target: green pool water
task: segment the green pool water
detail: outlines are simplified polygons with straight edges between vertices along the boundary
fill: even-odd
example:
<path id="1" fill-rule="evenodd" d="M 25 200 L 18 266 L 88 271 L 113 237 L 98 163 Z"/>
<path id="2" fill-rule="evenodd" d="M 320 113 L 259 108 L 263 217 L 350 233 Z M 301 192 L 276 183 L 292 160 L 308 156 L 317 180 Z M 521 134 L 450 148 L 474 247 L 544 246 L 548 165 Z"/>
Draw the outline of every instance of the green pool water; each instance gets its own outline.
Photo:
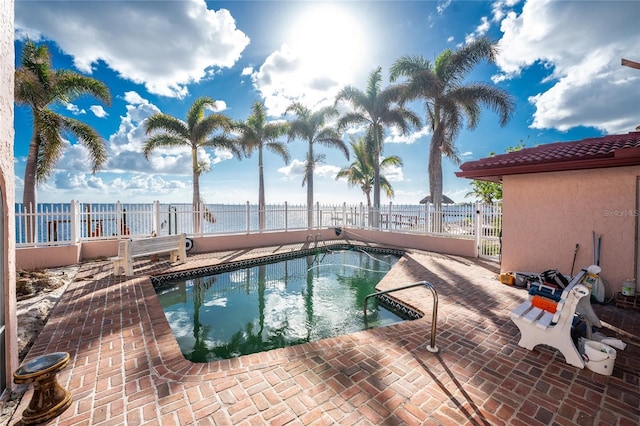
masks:
<path id="1" fill-rule="evenodd" d="M 371 253 L 353 250 L 322 253 L 244 268 L 219 274 L 165 282 L 155 288 L 169 323 L 185 357 L 194 362 L 210 362 L 350 333 L 368 328 L 388 325 L 404 320 L 400 316 L 379 304 L 375 298 L 369 299 L 366 322 L 363 311 L 364 296 L 375 292 L 375 286 L 399 259 L 397 255 Z"/>

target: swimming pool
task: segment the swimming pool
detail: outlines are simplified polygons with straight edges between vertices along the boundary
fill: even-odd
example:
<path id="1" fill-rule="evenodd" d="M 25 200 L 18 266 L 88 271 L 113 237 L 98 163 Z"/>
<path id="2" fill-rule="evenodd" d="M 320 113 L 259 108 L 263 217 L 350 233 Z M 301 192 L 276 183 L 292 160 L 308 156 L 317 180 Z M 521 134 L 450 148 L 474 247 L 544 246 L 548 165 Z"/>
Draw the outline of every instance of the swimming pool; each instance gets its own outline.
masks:
<path id="1" fill-rule="evenodd" d="M 363 307 L 364 298 L 375 291 L 375 286 L 399 259 L 401 253 L 371 253 L 360 250 L 340 250 L 309 254 L 270 263 L 259 263 L 255 261 L 234 270 L 155 283 L 156 292 L 172 330 L 185 357 L 194 362 L 207 362 L 309 342 L 362 330 L 368 328 L 388 325 L 404 320 L 397 311 L 384 306 L 375 298 L 369 303 L 365 322 Z"/>

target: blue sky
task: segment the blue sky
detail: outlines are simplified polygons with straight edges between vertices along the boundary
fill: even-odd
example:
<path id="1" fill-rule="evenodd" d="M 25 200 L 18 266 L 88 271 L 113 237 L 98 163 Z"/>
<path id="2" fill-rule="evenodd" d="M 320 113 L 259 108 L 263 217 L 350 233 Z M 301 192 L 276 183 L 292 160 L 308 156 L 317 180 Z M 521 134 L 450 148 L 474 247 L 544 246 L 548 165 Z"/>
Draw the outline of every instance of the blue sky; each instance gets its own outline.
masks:
<path id="1" fill-rule="evenodd" d="M 482 64 L 476 68 L 467 81 L 492 81 L 515 96 L 517 109 L 507 126 L 500 128 L 497 115 L 485 109 L 475 131 L 462 130 L 456 142 L 463 162 L 485 157 L 492 151 L 500 153 L 522 141 L 528 146 L 633 131 L 640 122 L 640 71 L 621 66 L 621 57 L 640 62 L 640 2 L 630 1 L 344 1 L 340 2 L 262 1 L 206 2 L 202 0 L 160 1 L 57 1 L 15 0 L 16 64 L 26 37 L 49 46 L 54 68 L 69 68 L 105 82 L 111 90 L 112 104 L 108 107 L 87 96 L 54 108 L 91 124 L 105 140 L 110 161 L 93 175 L 84 148 L 72 139 L 51 178 L 38 187 L 38 202 L 67 202 L 72 199 L 84 202 L 191 202 L 190 152 L 179 150 L 154 153 L 148 161 L 141 155 L 145 118 L 160 111 L 182 119 L 195 98 L 206 95 L 216 99 L 220 111 L 239 121 L 247 118 L 253 101 L 264 100 L 271 120 L 283 119 L 284 108 L 295 100 L 313 108 L 332 103 L 336 92 L 347 84 L 364 90 L 368 74 L 380 65 L 386 84 L 390 65 L 403 55 L 421 55 L 432 61 L 444 49 L 455 49 L 483 34 L 499 42 L 500 54 L 497 65 Z M 210 164 L 210 171 L 201 176 L 201 194 L 208 203 L 258 203 L 258 156 L 237 160 L 222 150 L 201 152 L 200 157 Z M 382 203 L 415 204 L 428 193 L 427 158 L 430 135 L 426 127 L 403 137 L 389 130 L 382 154 L 401 156 L 404 166 L 384 171 L 396 191 L 393 201 L 382 195 Z M 306 188 L 302 187 L 306 142 L 295 140 L 288 144 L 292 161 L 287 165 L 271 152 L 265 155 L 266 203 L 305 204 Z M 327 156 L 314 176 L 315 200 L 321 203 L 366 202 L 362 191 L 334 178 L 337 171 L 351 163 L 336 151 L 321 147 L 316 150 Z M 17 202 L 22 200 L 24 169 L 32 129 L 30 113 L 23 107 L 16 107 L 15 165 Z M 459 166 L 444 159 L 444 193 L 457 201 L 469 201 L 470 180 L 454 177 Z M 424 119 L 423 105 L 416 103 L 410 106 Z"/>

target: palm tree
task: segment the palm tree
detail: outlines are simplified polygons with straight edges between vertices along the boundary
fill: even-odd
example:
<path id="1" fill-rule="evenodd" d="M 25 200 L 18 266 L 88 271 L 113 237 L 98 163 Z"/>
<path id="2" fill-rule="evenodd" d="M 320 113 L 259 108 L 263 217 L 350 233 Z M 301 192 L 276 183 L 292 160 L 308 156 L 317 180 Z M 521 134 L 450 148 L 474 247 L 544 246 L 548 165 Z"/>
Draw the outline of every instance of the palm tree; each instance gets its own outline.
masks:
<path id="1" fill-rule="evenodd" d="M 299 103 L 293 103 L 287 109 L 285 113 L 293 113 L 297 116 L 290 124 L 289 139 L 298 138 L 305 140 L 308 144 L 308 149 L 306 162 L 305 175 L 302 185 L 307 185 L 307 197 L 308 227 L 313 228 L 313 175 L 316 164 L 324 159 L 323 155 L 315 156 L 313 148 L 316 143 L 341 150 L 347 159 L 349 159 L 349 153 L 348 149 L 337 130 L 331 127 L 325 126 L 326 120 L 331 117 L 336 117 L 338 113 L 335 107 L 324 107 L 314 112 L 311 111 L 306 107 Z"/>
<path id="2" fill-rule="evenodd" d="M 360 186 L 367 199 L 367 207 L 372 207 L 370 194 L 374 184 L 375 179 L 374 166 L 374 156 L 372 151 L 368 149 L 369 144 L 362 138 L 359 138 L 355 141 L 350 142 L 354 156 L 354 162 L 349 166 L 340 170 L 336 176 L 337 180 L 345 177 L 350 187 Z M 384 158 L 378 166 L 381 171 L 379 178 L 381 188 L 389 198 L 393 198 L 394 191 L 390 183 L 382 172 L 387 166 L 403 166 L 401 158 L 397 156 L 390 156 Z"/>
<path id="3" fill-rule="evenodd" d="M 33 212 L 36 207 L 36 186 L 50 176 L 56 163 L 62 154 L 64 146 L 62 133 L 69 133 L 87 148 L 94 173 L 107 161 L 107 153 L 103 140 L 92 127 L 75 119 L 63 116 L 50 108 L 57 103 L 67 103 L 84 94 L 91 95 L 109 105 L 111 101 L 109 90 L 105 84 L 95 79 L 67 70 L 52 70 L 51 57 L 45 44 L 38 45 L 28 40 L 23 47 L 21 58 L 21 66 L 15 71 L 15 100 L 17 104 L 30 107 L 33 118 L 33 131 L 25 169 L 23 203 L 28 213 Z M 34 241 L 35 221 L 31 219 L 26 221 L 26 240 L 30 242 Z"/>
<path id="4" fill-rule="evenodd" d="M 403 93 L 400 86 L 392 86 L 382 89 L 382 71 L 379 67 L 370 74 L 365 93 L 351 85 L 344 88 L 336 96 L 336 103 L 342 100 L 349 102 L 354 111 L 343 115 L 338 122 L 338 128 L 343 129 L 348 126 L 363 124 L 367 126 L 367 141 L 372 145 L 368 148 L 373 152 L 374 182 L 374 207 L 375 211 L 373 225 L 377 227 L 377 213 L 380 207 L 380 157 L 383 151 L 384 127 L 395 126 L 404 134 L 408 132 L 411 126 L 420 126 L 420 120 L 416 114 L 406 109 L 399 102 Z"/>
<path id="5" fill-rule="evenodd" d="M 259 175 L 259 198 L 258 202 L 259 220 L 259 230 L 265 229 L 265 195 L 263 165 L 263 149 L 266 148 L 279 156 L 288 164 L 290 159 L 288 150 L 284 142 L 276 140 L 282 136 L 288 134 L 289 126 L 287 122 L 277 122 L 267 123 L 264 104 L 260 102 L 255 102 L 252 107 L 252 113 L 244 123 L 236 123 L 235 126 L 240 133 L 238 142 L 247 155 L 251 155 L 254 149 L 258 149 Z"/>
<path id="6" fill-rule="evenodd" d="M 225 148 L 231 150 L 240 159 L 241 153 L 227 133 L 232 130 L 232 120 L 224 114 L 214 113 L 205 117 L 205 108 L 214 108 L 215 102 L 212 98 L 205 96 L 196 99 L 188 111 L 186 122 L 172 116 L 162 113 L 155 114 L 147 119 L 145 123 L 146 134 L 156 131 L 162 131 L 152 135 L 145 143 L 143 149 L 144 157 L 148 159 L 152 151 L 160 148 L 187 147 L 191 149 L 192 159 L 193 187 L 193 194 L 192 203 L 194 215 L 194 234 L 201 233 L 200 211 L 204 211 L 205 219 L 215 221 L 214 217 L 206 208 L 200 195 L 199 178 L 202 172 L 207 171 L 207 164 L 198 160 L 198 150 L 206 148 Z M 222 134 L 210 135 L 217 130 L 221 130 Z"/>
<path id="7" fill-rule="evenodd" d="M 516 105 L 510 94 L 496 87 L 483 82 L 463 84 L 463 80 L 482 59 L 494 64 L 497 54 L 496 44 L 483 37 L 468 44 L 457 51 L 445 50 L 438 56 L 433 64 L 421 57 L 407 56 L 401 57 L 392 65 L 390 78 L 393 83 L 400 77 L 406 77 L 404 100 L 423 99 L 426 107 L 426 118 L 432 133 L 429 156 L 428 169 L 430 192 L 434 204 L 439 208 L 442 203 L 442 154 L 459 164 L 455 140 L 466 118 L 469 129 L 473 129 L 478 125 L 482 104 L 500 114 L 500 126 L 506 125 Z"/>

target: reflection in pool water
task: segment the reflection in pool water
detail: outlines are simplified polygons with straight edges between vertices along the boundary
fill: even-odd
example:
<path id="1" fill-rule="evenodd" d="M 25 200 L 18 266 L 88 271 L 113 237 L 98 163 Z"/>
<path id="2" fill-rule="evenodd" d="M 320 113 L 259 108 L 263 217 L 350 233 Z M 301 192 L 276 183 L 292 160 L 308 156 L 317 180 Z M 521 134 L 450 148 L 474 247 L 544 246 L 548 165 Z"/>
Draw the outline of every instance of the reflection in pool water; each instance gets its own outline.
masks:
<path id="1" fill-rule="evenodd" d="M 327 252 L 244 268 L 214 275 L 164 282 L 155 289 L 168 321 L 185 357 L 194 362 L 207 362 L 309 342 L 402 321 L 399 316 L 381 306 L 374 300 L 368 303 L 367 324 L 364 323 L 363 303 L 365 296 L 375 292 L 375 287 L 385 274 L 399 259 L 398 255 L 371 253 L 360 251 L 345 250 L 334 252 Z"/>

